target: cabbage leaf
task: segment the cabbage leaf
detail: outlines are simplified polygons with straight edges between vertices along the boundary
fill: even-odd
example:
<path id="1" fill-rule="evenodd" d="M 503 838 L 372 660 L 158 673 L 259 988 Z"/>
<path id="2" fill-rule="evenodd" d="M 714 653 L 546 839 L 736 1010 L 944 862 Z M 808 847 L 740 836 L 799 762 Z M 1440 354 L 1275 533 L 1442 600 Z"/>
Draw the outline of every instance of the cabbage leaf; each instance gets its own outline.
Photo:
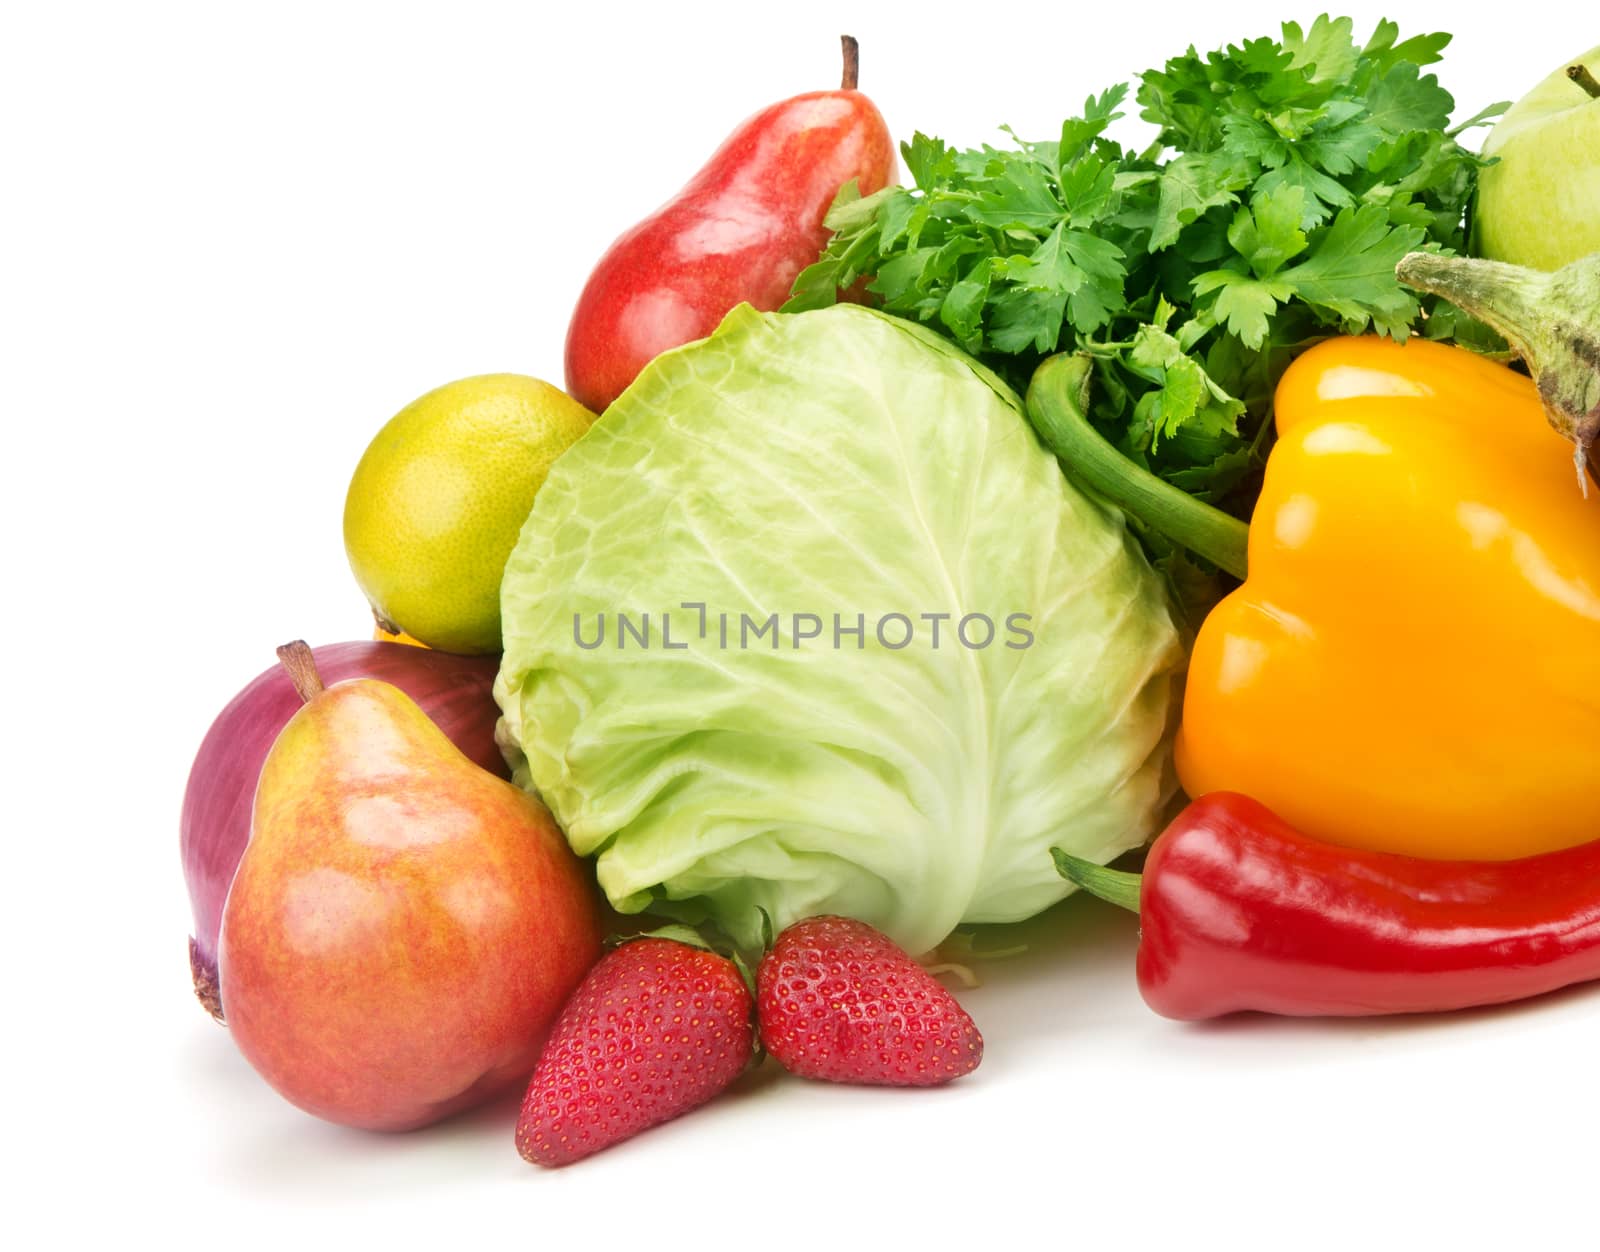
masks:
<path id="1" fill-rule="evenodd" d="M 1052 844 L 1100 863 L 1152 836 L 1171 792 L 1170 739 L 1182 652 L 1161 585 L 1115 512 L 1071 487 L 1029 427 L 1017 396 L 995 376 L 934 333 L 869 309 L 843 305 L 788 316 L 736 308 L 712 337 L 658 357 L 552 470 L 523 529 L 502 583 L 501 737 L 520 783 L 538 790 L 579 853 L 596 855 L 599 881 L 616 908 L 714 922 L 745 946 L 760 942 L 764 912 L 776 928 L 808 915 L 839 912 L 877 925 L 914 953 L 932 948 L 960 923 L 1019 921 L 1072 890 L 1053 869 Z"/>

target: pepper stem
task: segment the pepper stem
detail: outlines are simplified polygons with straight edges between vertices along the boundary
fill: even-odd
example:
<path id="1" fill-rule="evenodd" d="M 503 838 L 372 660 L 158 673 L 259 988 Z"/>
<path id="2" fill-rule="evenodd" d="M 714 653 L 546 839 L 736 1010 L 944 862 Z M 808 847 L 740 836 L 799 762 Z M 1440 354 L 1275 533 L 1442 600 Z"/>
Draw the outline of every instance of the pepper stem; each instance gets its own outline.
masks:
<path id="1" fill-rule="evenodd" d="M 1050 849 L 1058 874 L 1096 897 L 1138 914 L 1140 908 L 1140 891 L 1142 878 L 1140 874 L 1110 869 L 1067 853 L 1056 847 Z"/>
<path id="2" fill-rule="evenodd" d="M 1560 434 L 1573 442 L 1580 486 L 1587 492 L 1585 465 L 1600 430 L 1600 252 L 1579 259 L 1552 274 L 1498 262 L 1417 252 L 1404 256 L 1395 271 L 1402 284 L 1439 295 L 1498 331 L 1527 365 L 1534 378 L 1549 421 Z"/>
<path id="3" fill-rule="evenodd" d="M 1031 422 L 1048 449 L 1057 457 L 1070 477 L 1147 526 L 1242 581 L 1246 576 L 1248 528 L 1246 523 L 1191 496 L 1130 461 L 1090 424 L 1087 415 L 1093 360 L 1082 354 L 1056 354 L 1040 364 L 1029 383 L 1025 404 Z"/>

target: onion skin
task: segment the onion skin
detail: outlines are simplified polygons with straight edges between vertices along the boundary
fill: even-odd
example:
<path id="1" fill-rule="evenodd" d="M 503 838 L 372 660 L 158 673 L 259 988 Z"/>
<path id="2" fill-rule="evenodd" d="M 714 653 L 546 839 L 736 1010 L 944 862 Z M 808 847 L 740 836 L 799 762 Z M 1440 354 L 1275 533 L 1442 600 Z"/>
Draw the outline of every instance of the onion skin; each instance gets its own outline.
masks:
<path id="1" fill-rule="evenodd" d="M 284 669 L 276 663 L 256 677 L 219 713 L 202 742 L 189 775 L 180 822 L 180 849 L 194 917 L 194 934 L 188 945 L 196 996 L 212 1015 L 222 1021 L 216 955 L 223 908 L 234 874 L 249 838 L 254 795 L 261 768 L 278 733 L 303 703 Z M 500 658 L 491 656 L 461 656 L 394 643 L 359 641 L 320 646 L 313 650 L 317 668 L 328 684 L 364 676 L 390 682 L 411 697 L 471 761 L 502 778 L 510 774 L 493 736 L 499 712 L 491 693 Z"/>

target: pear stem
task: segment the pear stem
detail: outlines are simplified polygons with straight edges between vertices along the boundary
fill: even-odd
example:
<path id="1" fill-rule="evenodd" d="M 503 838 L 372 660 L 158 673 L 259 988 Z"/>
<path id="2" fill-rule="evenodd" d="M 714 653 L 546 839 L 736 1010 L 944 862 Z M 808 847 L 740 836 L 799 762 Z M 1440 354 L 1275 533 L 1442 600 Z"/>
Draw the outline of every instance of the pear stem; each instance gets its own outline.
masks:
<path id="1" fill-rule="evenodd" d="M 1567 68 L 1566 73 L 1569 78 L 1592 98 L 1600 98 L 1600 82 L 1590 70 L 1583 64 L 1575 64 Z"/>
<path id="2" fill-rule="evenodd" d="M 302 640 L 296 640 L 276 648 L 276 654 L 302 701 L 308 703 L 325 689 L 316 665 L 312 649 Z"/>
<path id="3" fill-rule="evenodd" d="M 841 90 L 852 91 L 857 89 L 859 78 L 859 43 L 852 35 L 841 35 L 841 43 L 843 55 L 843 68 L 841 84 Z"/>

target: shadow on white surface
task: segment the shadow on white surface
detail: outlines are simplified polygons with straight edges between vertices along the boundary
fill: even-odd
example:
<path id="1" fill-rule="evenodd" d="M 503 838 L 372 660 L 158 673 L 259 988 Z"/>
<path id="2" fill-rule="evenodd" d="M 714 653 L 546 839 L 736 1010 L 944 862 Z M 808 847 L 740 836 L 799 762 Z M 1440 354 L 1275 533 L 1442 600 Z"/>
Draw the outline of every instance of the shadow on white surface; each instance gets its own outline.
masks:
<path id="1" fill-rule="evenodd" d="M 901 1176 L 931 1175 L 1020 1133 L 1054 1156 L 1053 1127 L 1067 1128 L 1061 1150 L 1072 1156 L 1070 1127 L 1083 1123 L 1127 1146 L 1137 1141 L 1138 1110 L 1159 1108 L 1193 1126 L 1246 1114 L 1259 1129 L 1320 1152 L 1301 1130 L 1319 1119 L 1345 1136 L 1366 1119 L 1386 1117 L 1398 1093 L 1442 1119 L 1461 1074 L 1496 1071 L 1540 1048 L 1553 1057 L 1574 1051 L 1574 1031 L 1597 1021 L 1600 993 L 1581 986 L 1519 1004 L 1440 1015 L 1328 1020 L 1241 1014 L 1205 1024 L 1161 1019 L 1141 1001 L 1135 979 L 1137 921 L 1123 910 L 1079 894 L 1025 924 L 979 929 L 978 950 L 1025 946 L 1020 955 L 972 962 L 981 985 L 956 991 L 986 1037 L 984 1062 L 972 1076 L 935 1091 L 849 1087 L 794 1079 L 769 1059 L 713 1103 L 565 1170 L 540 1170 L 521 1162 L 512 1143 L 520 1089 L 431 1128 L 399 1135 L 353 1131 L 321 1122 L 286 1103 L 250 1069 L 225 1032 L 189 1002 L 173 1059 L 199 1187 L 237 1202 L 355 1209 L 374 1204 L 433 1207 L 488 1188 L 585 1204 L 614 1185 L 673 1189 L 707 1170 L 742 1171 L 758 1156 L 771 1164 L 824 1160 L 829 1177 L 844 1178 L 878 1168 L 889 1151 Z M 992 1172 L 1003 1165 L 994 1161 L 972 1167 Z"/>
<path id="2" fill-rule="evenodd" d="M 1396 1049 L 1421 1044 L 1423 1039 L 1480 1037 L 1506 1030 L 1535 1031 L 1575 1013 L 1600 1013 L 1600 988 L 1581 984 L 1522 1001 L 1450 1012 L 1344 1018 L 1292 1017 L 1247 1011 L 1204 1022 L 1177 1022 L 1160 1017 L 1147 1007 L 1138 993 L 1135 970 L 1139 936 L 1135 919 L 1126 911 L 1079 893 L 1032 920 L 1012 926 L 982 928 L 981 945 L 998 948 L 1025 943 L 1027 951 L 1017 956 L 974 964 L 982 985 L 957 993 L 986 1034 L 985 1071 L 1034 1070 L 1054 1056 L 1081 1046 L 1140 1048 L 1174 1056 L 1185 1054 L 1208 1064 L 1250 1069 L 1276 1061 L 1298 1065 L 1367 1041 Z"/>

